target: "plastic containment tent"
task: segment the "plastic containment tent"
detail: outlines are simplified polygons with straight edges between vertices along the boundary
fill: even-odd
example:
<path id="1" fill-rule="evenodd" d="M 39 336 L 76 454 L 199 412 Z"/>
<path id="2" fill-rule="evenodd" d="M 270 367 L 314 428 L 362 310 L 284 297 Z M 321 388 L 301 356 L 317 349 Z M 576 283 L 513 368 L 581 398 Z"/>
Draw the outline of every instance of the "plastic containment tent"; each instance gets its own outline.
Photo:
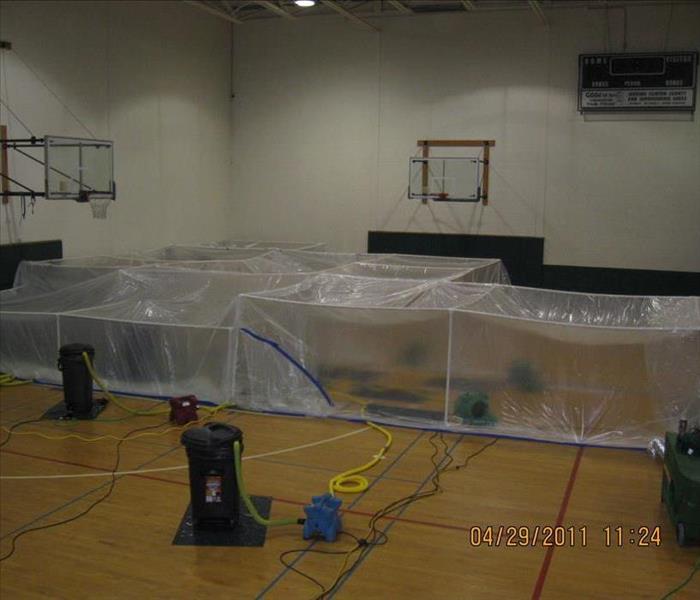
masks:
<path id="1" fill-rule="evenodd" d="M 78 341 L 93 345 L 96 350 L 95 366 L 113 390 L 157 397 L 179 395 L 184 391 L 214 402 L 230 401 L 232 395 L 230 370 L 234 303 L 240 293 L 289 285 L 301 281 L 305 275 L 278 273 L 235 273 L 182 269 L 144 267 L 117 271 L 54 291 L 36 294 L 22 287 L 0 293 L 0 368 L 19 377 L 56 383 L 60 383 L 60 373 L 56 368 L 57 351 L 61 345 Z"/>
<path id="2" fill-rule="evenodd" d="M 569 443 L 642 448 L 686 417 L 691 423 L 700 419 L 700 297 L 636 297 L 584 294 L 486 284 L 458 283 L 445 280 L 382 279 L 325 273 L 287 288 L 241 295 L 237 304 L 238 353 L 235 373 L 237 402 L 252 409 L 364 419 L 399 425 Z M 273 340 L 317 379 L 331 400 L 325 399 L 314 382 L 275 348 L 259 339 Z"/>
<path id="3" fill-rule="evenodd" d="M 414 427 L 571 443 L 641 447 L 677 426 L 677 419 L 700 420 L 700 297 L 615 296 L 571 293 L 509 286 L 507 274 L 499 260 L 320 252 L 290 249 L 173 246 L 140 254 L 22 263 L 13 289 L 0 292 L 0 368 L 21 378 L 60 383 L 56 360 L 59 346 L 77 341 L 96 347 L 95 368 L 113 391 L 160 397 L 193 394 L 213 403 L 234 402 L 243 408 L 381 422 Z"/>
<path id="4" fill-rule="evenodd" d="M 215 247 L 234 248 L 251 248 L 300 250 L 319 251 L 324 251 L 326 246 L 324 243 L 316 242 L 301 242 L 279 241 L 263 241 L 235 240 L 224 240 L 216 242 L 202 244 Z"/>
<path id="5" fill-rule="evenodd" d="M 237 339 L 233 331 L 236 298 L 243 293 L 291 286 L 316 273 L 375 260 L 385 261 L 374 275 L 377 279 L 393 278 L 408 271 L 426 278 L 508 279 L 500 261 L 489 259 L 446 259 L 432 258 L 424 265 L 420 258 L 400 258 L 412 264 L 390 265 L 393 255 L 338 254 L 290 250 L 199 248 L 191 255 L 190 248 L 172 247 L 128 257 L 104 256 L 21 263 L 14 288 L 0 292 L 0 368 L 19 377 L 60 384 L 60 373 L 55 366 L 59 346 L 74 342 L 88 343 L 96 347 L 96 368 L 114 391 L 161 397 L 192 393 L 210 402 L 223 403 L 234 401 L 233 370 Z"/>
<path id="6" fill-rule="evenodd" d="M 231 248 L 179 245 L 122 256 L 102 256 L 71 258 L 40 261 L 22 261 L 15 276 L 14 287 L 27 287 L 39 292 L 45 292 L 76 284 L 118 270 L 141 266 L 249 273 L 292 273 L 313 273 L 345 268 L 358 270 L 369 276 L 386 277 L 421 277 L 430 278 L 447 277 L 467 281 L 509 283 L 509 277 L 501 261 L 497 259 L 450 258 L 387 254 L 330 253 L 309 251 L 250 248 Z M 372 265 L 377 265 L 372 272 L 368 272 Z"/>

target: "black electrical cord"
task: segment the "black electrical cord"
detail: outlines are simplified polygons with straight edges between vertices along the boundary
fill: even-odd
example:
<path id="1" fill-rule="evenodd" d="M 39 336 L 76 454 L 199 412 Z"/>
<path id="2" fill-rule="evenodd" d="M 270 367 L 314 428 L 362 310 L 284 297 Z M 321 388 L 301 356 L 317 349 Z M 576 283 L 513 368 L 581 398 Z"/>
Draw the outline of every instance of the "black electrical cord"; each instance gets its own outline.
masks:
<path id="1" fill-rule="evenodd" d="M 440 453 L 435 440 L 437 434 L 433 434 L 429 440 L 434 449 L 431 459 L 433 466 L 433 473 L 431 477 L 432 489 L 421 492 L 417 492 L 393 502 L 376 512 L 370 520 L 370 532 L 365 541 L 366 545 L 352 564 L 339 575 L 324 594 L 318 597 L 323 598 L 334 591 L 345 577 L 353 572 L 359 565 L 361 560 L 370 549 L 371 545 L 382 545 L 388 543 L 388 537 L 386 533 L 377 529 L 377 525 L 381 519 L 396 511 L 407 507 L 416 502 L 439 494 L 442 490 L 440 479 L 442 474 L 450 470 L 456 470 L 467 466 L 469 461 L 497 442 L 497 437 L 483 445 L 476 451 L 466 457 L 462 464 L 452 467 L 454 459 L 441 432 L 437 437 L 443 447 L 442 459 L 437 460 Z M 382 542 L 377 540 L 383 538 Z"/>
<path id="2" fill-rule="evenodd" d="M 280 562 L 295 572 L 311 581 L 321 589 L 321 593 L 315 596 L 315 600 L 321 600 L 327 597 L 335 591 L 346 576 L 350 574 L 357 568 L 364 557 L 373 547 L 387 544 L 389 540 L 388 535 L 377 527 L 379 522 L 391 514 L 416 502 L 436 495 L 442 492 L 441 475 L 450 470 L 458 470 L 467 466 L 470 460 L 477 456 L 496 443 L 498 438 L 493 439 L 465 458 L 461 464 L 452 466 L 455 460 L 442 433 L 435 433 L 430 436 L 429 442 L 433 448 L 431 459 L 433 470 L 430 477 L 432 485 L 431 489 L 423 491 L 418 491 L 392 502 L 374 513 L 370 519 L 368 535 L 364 538 L 355 538 L 355 546 L 345 551 L 327 551 L 310 549 L 305 551 L 321 554 L 346 554 L 346 560 L 354 556 L 354 560 L 346 566 L 342 567 L 340 571 L 329 587 L 325 587 L 316 579 L 288 563 L 284 559 L 288 554 L 303 552 L 305 549 L 291 550 L 280 554 Z"/>
<path id="3" fill-rule="evenodd" d="M 56 527 L 70 523 L 77 520 L 91 512 L 94 508 L 109 498 L 113 491 L 117 480 L 116 473 L 118 471 L 121 459 L 121 444 L 128 439 L 131 435 L 142 431 L 159 428 L 165 425 L 169 424 L 169 420 L 158 424 L 139 428 L 132 430 L 119 440 L 116 446 L 116 460 L 113 468 L 111 471 L 111 479 L 110 484 L 106 492 L 86 508 L 76 515 L 57 522 L 22 530 L 13 536 L 10 543 L 10 551 L 0 558 L 0 562 L 7 560 L 13 555 L 16 549 L 16 543 L 19 538 L 29 533 Z M 14 427 L 25 422 L 18 422 Z"/>
<path id="4" fill-rule="evenodd" d="M 664 595 L 660 600 L 667 600 L 671 598 L 678 592 L 686 586 L 693 578 L 696 573 L 700 572 L 700 558 L 698 558 L 694 564 L 692 569 L 684 581 L 679 584 L 675 588 Z"/>
<path id="5" fill-rule="evenodd" d="M 293 571 L 311 581 L 320 588 L 321 593 L 313 598 L 317 600 L 323 599 L 333 592 L 344 576 L 354 568 L 366 550 L 373 546 L 383 545 L 388 542 L 388 537 L 384 532 L 378 531 L 375 527 L 371 527 L 369 535 L 365 538 L 355 538 L 355 545 L 348 550 L 334 551 L 328 551 L 309 549 L 294 549 L 282 553 L 279 558 L 280 562 Z M 304 552 L 304 551 L 312 553 L 342 555 L 346 555 L 346 560 L 356 553 L 360 552 L 353 563 L 347 567 L 343 566 L 330 587 L 326 587 L 313 577 L 288 563 L 283 559 L 288 554 Z M 429 440 L 434 449 L 431 458 L 434 472 L 438 464 L 435 460 L 439 452 L 439 448 L 433 441 L 439 435 L 435 432 Z M 379 512 L 386 510 L 403 501 L 416 495 L 416 493 L 410 496 L 396 501 L 374 514 L 370 521 L 370 525 Z M 397 505 L 394 510 L 398 509 Z"/>
<path id="6" fill-rule="evenodd" d="M 12 436 L 13 431 L 22 425 L 39 422 L 43 420 L 40 416 L 39 418 L 35 418 L 17 422 L 10 426 L 8 431 L 7 436 L 0 444 L 0 448 L 6 445 L 10 440 Z"/>
<path id="7" fill-rule="evenodd" d="M 470 460 L 471 460 L 483 452 L 488 448 L 492 446 L 497 442 L 499 438 L 494 438 L 494 439 L 480 447 L 481 448 L 466 457 L 462 464 L 457 465 L 447 470 L 459 470 L 468 466 Z"/>
<path id="8" fill-rule="evenodd" d="M 430 479 L 432 484 L 432 488 L 423 492 L 419 491 L 399 499 L 391 503 L 374 513 L 369 522 L 369 532 L 365 539 L 360 541 L 357 546 L 348 552 L 348 556 L 357 553 L 353 563 L 340 571 L 330 586 L 315 599 L 320 600 L 333 593 L 347 575 L 351 574 L 359 565 L 364 556 L 371 550 L 372 546 L 388 544 L 388 537 L 386 533 L 378 529 L 378 523 L 387 516 L 420 500 L 434 496 L 441 492 L 440 475 L 455 461 L 441 432 L 430 435 L 429 442 L 433 448 L 431 459 L 433 469 Z M 436 442 L 436 438 L 442 445 L 442 451 Z M 442 458 L 438 459 L 442 453 Z"/>
<path id="9" fill-rule="evenodd" d="M 307 553 L 331 555 L 346 555 L 350 550 L 334 550 L 336 551 L 316 549 L 297 548 L 285 551 L 280 554 L 278 558 L 281 564 L 310 581 L 320 588 L 322 592 L 325 592 L 325 587 L 316 579 L 310 575 L 294 567 L 292 563 L 285 561 L 286 557 L 290 555 L 302 553 Z M 339 532 L 339 535 L 345 535 L 354 539 L 357 545 L 361 541 L 358 537 L 346 531 Z"/>

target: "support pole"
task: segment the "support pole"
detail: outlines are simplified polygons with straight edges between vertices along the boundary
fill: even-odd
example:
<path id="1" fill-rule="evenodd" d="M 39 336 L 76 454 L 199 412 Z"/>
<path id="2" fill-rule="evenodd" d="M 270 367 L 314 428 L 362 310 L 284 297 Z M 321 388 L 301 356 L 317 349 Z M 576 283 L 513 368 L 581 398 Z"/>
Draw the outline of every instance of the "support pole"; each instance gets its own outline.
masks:
<path id="1" fill-rule="evenodd" d="M 0 167 L 0 171 L 5 177 L 0 177 L 2 194 L 2 204 L 7 205 L 9 202 L 9 198 L 7 194 L 9 191 L 9 165 L 7 148 L 3 143 L 7 138 L 7 125 L 0 125 L 0 142 L 1 146 Z"/>
<path id="2" fill-rule="evenodd" d="M 490 146 L 490 143 L 484 143 L 483 150 L 483 157 L 484 165 L 482 183 L 482 205 L 488 205 L 489 181 Z"/>
<path id="3" fill-rule="evenodd" d="M 427 195 L 429 187 L 429 165 L 427 160 L 422 163 L 422 194 Z M 430 146 L 427 141 L 424 141 L 422 147 L 422 157 L 426 159 L 429 158 Z M 427 204 L 427 199 L 425 196 L 422 200 L 423 204 Z"/>

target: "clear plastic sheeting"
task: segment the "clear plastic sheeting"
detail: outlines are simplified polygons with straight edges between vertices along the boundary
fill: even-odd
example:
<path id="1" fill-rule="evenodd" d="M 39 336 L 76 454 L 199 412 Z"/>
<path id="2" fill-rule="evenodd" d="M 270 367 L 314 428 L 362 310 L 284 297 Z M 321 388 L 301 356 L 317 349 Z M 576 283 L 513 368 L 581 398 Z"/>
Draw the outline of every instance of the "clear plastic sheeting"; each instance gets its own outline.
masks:
<path id="1" fill-rule="evenodd" d="M 46 292 L 77 284 L 121 269 L 149 264 L 153 261 L 138 258 L 111 256 L 97 256 L 93 257 L 48 260 L 44 261 L 22 261 L 19 265 L 15 275 L 14 288 L 22 287 L 31 288 L 38 292 Z"/>
<path id="2" fill-rule="evenodd" d="M 455 281 L 473 281 L 475 276 L 475 269 L 467 268 L 467 265 L 448 267 L 429 266 L 400 264 L 389 264 L 385 262 L 355 262 L 332 269 L 334 273 L 366 277 L 390 279 L 415 279 L 419 280 L 432 279 L 449 279 Z M 489 265 L 478 265 L 476 278 L 480 281 L 488 281 L 493 280 L 497 281 L 501 271 L 496 268 L 493 274 L 489 275 Z"/>
<path id="3" fill-rule="evenodd" d="M 139 258 L 164 261 L 235 260 L 250 258 L 262 255 L 270 250 L 266 248 L 234 248 L 213 246 L 195 245 L 171 245 L 165 247 L 139 253 L 134 253 L 134 257 Z"/>
<path id="4" fill-rule="evenodd" d="M 238 350 L 236 374 L 237 399 L 249 408 L 370 419 L 395 424 L 562 442 L 646 448 L 650 440 L 677 426 L 678 419 L 700 420 L 700 299 L 696 297 L 630 297 L 581 294 L 496 285 L 457 283 L 446 280 L 387 280 L 326 273 L 288 288 L 240 296 L 238 303 Z M 334 402 L 331 406 L 319 393 L 311 379 L 274 348 L 244 332 L 249 331 L 276 342 L 320 381 Z"/>
<path id="5" fill-rule="evenodd" d="M 235 249 L 172 246 L 159 250 L 128 256 L 104 256 L 21 263 L 14 288 L 0 293 L 0 368 L 19 377 L 59 382 L 60 374 L 56 368 L 57 351 L 61 344 L 76 342 L 91 343 L 97 350 L 96 361 L 101 373 L 115 390 L 147 395 L 163 396 L 193 393 L 212 402 L 230 402 L 234 397 L 232 368 L 238 339 L 231 334 L 236 300 L 240 294 L 286 287 L 302 282 L 317 273 L 364 261 L 379 260 L 391 262 L 393 255 L 338 254 L 293 250 Z M 498 267 L 499 277 L 508 277 L 498 260 L 449 259 L 450 264 L 461 263 L 461 269 L 443 269 L 434 265 L 425 270 L 428 278 L 430 269 L 441 272 L 438 276 L 467 273 L 492 278 L 494 265 Z M 382 294 L 382 277 L 376 275 L 377 297 Z M 431 264 L 440 265 L 440 259 L 432 259 Z"/>
<path id="6" fill-rule="evenodd" d="M 20 264 L 15 277 L 14 287 L 27 287 L 39 292 L 46 292 L 77 284 L 124 268 L 135 267 L 190 269 L 236 273 L 315 273 L 346 268 L 364 276 L 406 278 L 447 278 L 466 281 L 509 283 L 508 274 L 499 259 L 446 258 L 388 254 L 327 253 L 311 251 L 241 248 L 237 249 L 209 248 L 202 246 L 168 246 L 163 248 L 125 256 L 102 256 L 41 261 L 24 261 Z"/>
<path id="7" fill-rule="evenodd" d="M 218 242 L 208 243 L 201 245 L 227 248 L 283 249 L 296 250 L 321 251 L 325 250 L 325 243 L 300 242 L 280 241 L 257 241 L 235 240 L 223 240 Z"/>
<path id="8" fill-rule="evenodd" d="M 644 448 L 684 417 L 692 424 L 700 420 L 700 298 L 591 295 L 510 286 L 499 260 L 318 252 L 292 249 L 208 248 L 201 246 L 175 246 L 136 255 L 22 263 L 15 288 L 0 292 L 0 369 L 22 377 L 60 383 L 56 360 L 59 346 L 76 341 L 96 346 L 96 368 L 113 390 L 162 397 L 191 394 L 215 403 L 233 402 L 250 409 L 379 421 L 390 424 L 565 442 Z"/>
<path id="9" fill-rule="evenodd" d="M 115 271 L 75 285 L 44 293 L 36 293 L 34 288 L 23 286 L 0 293 L 0 368 L 17 376 L 58 383 L 61 376 L 55 365 L 60 345 L 79 341 L 96 347 L 96 367 L 114 390 L 154 396 L 167 396 L 191 393 L 215 402 L 230 401 L 233 396 L 231 367 L 233 351 L 232 332 L 236 299 L 241 293 L 292 285 L 303 280 L 306 275 L 293 273 L 227 273 L 183 269 L 142 267 Z"/>

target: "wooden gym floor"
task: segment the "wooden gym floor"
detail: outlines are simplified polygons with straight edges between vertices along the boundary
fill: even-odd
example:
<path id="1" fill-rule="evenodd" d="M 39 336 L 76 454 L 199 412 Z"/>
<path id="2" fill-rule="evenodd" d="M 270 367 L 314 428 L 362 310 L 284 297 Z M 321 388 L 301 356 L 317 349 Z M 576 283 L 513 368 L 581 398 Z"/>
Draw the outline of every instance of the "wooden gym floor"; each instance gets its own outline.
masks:
<path id="1" fill-rule="evenodd" d="M 700 550 L 678 548 L 659 498 L 661 468 L 643 452 L 586 448 L 501 439 L 471 460 L 467 468 L 442 475 L 443 493 L 418 502 L 379 523 L 390 539 L 386 545 L 372 547 L 354 572 L 343 581 L 333 598 L 528 598 L 563 599 L 660 598 L 687 577 Z M 285 550 L 302 549 L 293 565 L 327 585 L 335 578 L 344 556 L 315 554 L 308 549 L 342 550 L 353 544 L 345 535 L 336 544 L 304 542 L 298 526 L 270 528 L 263 548 L 174 547 L 171 542 L 189 499 L 186 468 L 121 476 L 109 498 L 80 519 L 54 528 L 32 532 L 18 539 L 15 553 L 0 564 L 2 598 L 314 598 L 321 589 L 280 563 L 277 556 Z M 25 424 L 0 451 L 2 476 L 82 475 L 74 478 L 1 479 L 0 555 L 9 553 L 12 537 L 19 531 L 77 515 L 108 489 L 116 457 L 116 441 L 51 440 L 24 433 L 35 431 L 54 437 L 73 431 L 89 435 L 123 435 L 136 428 L 166 420 L 162 417 L 136 417 L 120 421 Z M 336 436 L 362 430 L 363 426 L 342 421 L 227 413 L 216 418 L 238 425 L 244 432 L 245 456 L 272 453 L 243 463 L 249 492 L 273 497 L 272 517 L 300 516 L 311 495 L 324 492 L 331 475 L 365 462 L 383 445 L 381 435 L 371 430 L 333 440 Z M 393 500 L 430 487 L 430 432 L 393 428 L 394 443 L 387 457 L 370 472 L 370 488 L 364 493 L 344 497 L 344 528 L 363 537 L 370 515 Z M 540 540 L 528 547 L 470 546 L 470 527 L 523 526 L 533 531 L 537 525 L 586 528 L 587 546 L 582 548 L 579 534 L 573 547 L 543 547 Z M 162 469 L 187 463 L 177 430 L 156 436 L 144 436 L 122 443 L 119 470 Z M 0 414 L 3 426 L 36 417 L 63 397 L 60 389 L 27 385 L 1 389 Z M 624 547 L 605 547 L 604 526 L 632 528 L 661 526 L 661 546 L 639 547 L 624 539 Z M 444 435 L 457 461 L 482 447 L 491 438 Z M 674 598 L 700 598 L 700 575 Z M 123 417 L 117 406 L 109 406 L 100 419 Z M 134 407 L 153 407 L 151 401 L 126 399 Z"/>

